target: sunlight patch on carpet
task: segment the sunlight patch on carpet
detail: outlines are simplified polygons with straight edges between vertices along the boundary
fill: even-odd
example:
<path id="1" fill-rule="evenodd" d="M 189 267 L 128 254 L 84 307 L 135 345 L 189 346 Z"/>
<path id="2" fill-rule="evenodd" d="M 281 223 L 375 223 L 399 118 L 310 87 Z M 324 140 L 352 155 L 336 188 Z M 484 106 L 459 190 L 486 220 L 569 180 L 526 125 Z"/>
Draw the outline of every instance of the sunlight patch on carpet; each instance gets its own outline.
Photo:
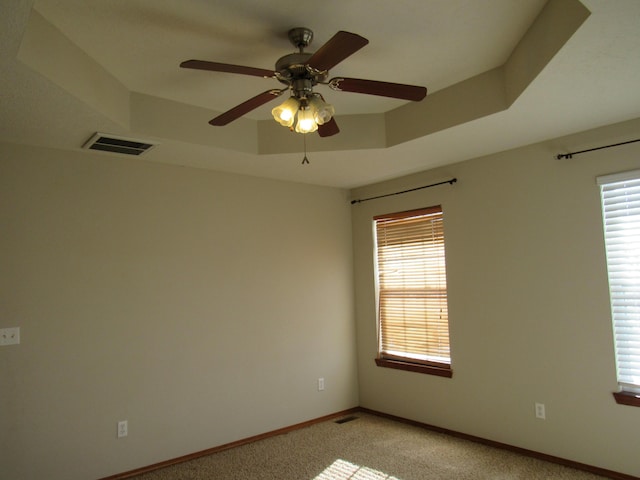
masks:
<path id="1" fill-rule="evenodd" d="M 363 467 L 344 460 L 338 459 L 312 480 L 401 480 L 396 477 L 388 475 L 383 472 L 372 469 L 367 467 Z"/>

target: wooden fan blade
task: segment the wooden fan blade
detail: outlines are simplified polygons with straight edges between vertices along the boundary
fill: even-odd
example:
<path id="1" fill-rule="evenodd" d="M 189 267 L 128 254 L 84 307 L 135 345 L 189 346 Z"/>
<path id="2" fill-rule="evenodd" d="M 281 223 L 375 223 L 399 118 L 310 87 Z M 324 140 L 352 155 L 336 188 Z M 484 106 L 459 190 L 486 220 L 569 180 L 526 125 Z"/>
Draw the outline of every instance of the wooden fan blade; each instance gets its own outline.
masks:
<path id="1" fill-rule="evenodd" d="M 226 125 L 247 113 L 281 95 L 286 89 L 282 90 L 273 90 L 273 89 L 264 92 L 240 104 L 209 121 L 209 124 L 216 126 L 221 126 Z"/>
<path id="2" fill-rule="evenodd" d="M 348 78 L 334 78 L 330 80 L 329 85 L 334 90 L 381 96 L 415 101 L 419 101 L 425 98 L 427 91 L 426 87 L 368 80 Z"/>
<path id="3" fill-rule="evenodd" d="M 247 75 L 269 78 L 275 77 L 275 73 L 269 70 L 251 67 L 214 62 L 198 60 L 188 60 L 181 63 L 179 67 L 211 71 L 231 73 Z"/>
<path id="4" fill-rule="evenodd" d="M 318 135 L 321 137 L 326 137 L 331 136 L 336 134 L 340 131 L 336 122 L 334 118 L 331 118 L 331 120 L 321 125 L 318 125 Z"/>
<path id="5" fill-rule="evenodd" d="M 356 34 L 343 31 L 339 31 L 317 51 L 311 56 L 307 62 L 308 66 L 318 71 L 324 72 L 329 70 L 342 61 L 369 43 L 368 40 Z"/>

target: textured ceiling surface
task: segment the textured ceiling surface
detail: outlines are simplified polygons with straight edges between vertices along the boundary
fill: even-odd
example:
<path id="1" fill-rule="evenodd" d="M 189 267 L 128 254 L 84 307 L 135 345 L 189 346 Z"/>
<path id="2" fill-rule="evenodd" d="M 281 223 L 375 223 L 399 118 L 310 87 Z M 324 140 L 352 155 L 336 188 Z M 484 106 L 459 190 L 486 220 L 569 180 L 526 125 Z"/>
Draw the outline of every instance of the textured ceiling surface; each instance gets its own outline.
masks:
<path id="1" fill-rule="evenodd" d="M 640 2 L 634 0 L 438 0 L 420 1 L 346 0 L 311 3 L 286 0 L 183 1 L 131 0 L 5 0 L 0 7 L 2 32 L 1 60 L 0 140 L 76 151 L 96 130 L 157 141 L 160 145 L 143 159 L 300 182 L 341 187 L 358 186 L 640 116 Z M 180 62 L 191 58 L 272 69 L 278 58 L 294 50 L 287 40 L 286 31 L 300 25 L 314 30 L 314 40 L 308 51 L 314 51 L 341 29 L 365 36 L 371 43 L 335 67 L 330 74 L 427 86 L 429 95 L 418 108 L 396 99 L 317 89 L 335 106 L 341 139 L 308 138 L 310 165 L 301 165 L 303 146 L 302 135 L 273 131 L 269 112 L 277 103 L 265 105 L 229 127 L 210 127 L 208 119 L 267 89 L 281 87 L 276 80 L 178 68 Z M 564 33 L 553 30 L 567 27 L 557 18 L 567 7 L 587 12 L 543 62 L 534 57 Z M 505 77 L 504 90 L 484 89 L 481 83 L 468 81 L 494 70 L 497 84 Z M 523 71 L 537 68 L 511 100 L 503 101 Z M 492 101 L 505 103 L 497 109 L 488 104 Z M 414 131 L 405 138 L 396 132 Z M 459 116 L 448 120 L 450 111 Z M 433 127 L 416 128 L 416 123 Z M 460 99 L 448 104 L 446 98 Z"/>

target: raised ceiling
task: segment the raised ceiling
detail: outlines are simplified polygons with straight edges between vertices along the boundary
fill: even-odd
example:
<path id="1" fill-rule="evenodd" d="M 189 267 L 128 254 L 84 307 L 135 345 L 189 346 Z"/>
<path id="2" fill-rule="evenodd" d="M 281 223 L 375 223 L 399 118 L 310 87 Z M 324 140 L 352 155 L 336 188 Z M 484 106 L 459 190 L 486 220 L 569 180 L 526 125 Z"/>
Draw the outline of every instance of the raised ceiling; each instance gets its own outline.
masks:
<path id="1" fill-rule="evenodd" d="M 314 184 L 347 187 L 358 186 L 640 116 L 640 3 L 636 0 L 475 0 L 419 1 L 347 0 L 310 3 L 285 0 L 181 1 L 138 0 L 53 0 L 31 1 L 5 0 L 0 8 L 2 30 L 0 140 L 76 150 L 97 131 L 156 141 L 160 144 L 139 161 L 156 161 Z M 323 86 L 317 87 L 334 106 L 341 134 L 323 139 L 311 134 L 306 140 L 310 165 L 302 165 L 303 135 L 291 133 L 271 120 L 269 112 L 277 100 L 224 127 L 208 126 L 208 119 L 263 91 L 281 86 L 276 80 L 178 68 L 180 61 L 194 58 L 271 69 L 278 58 L 293 50 L 285 35 L 291 27 L 308 26 L 316 34 L 309 51 L 317 49 L 338 30 L 352 31 L 369 39 L 370 44 L 335 67 L 330 74 L 428 86 L 427 99 L 417 104 L 372 96 L 333 91 Z"/>

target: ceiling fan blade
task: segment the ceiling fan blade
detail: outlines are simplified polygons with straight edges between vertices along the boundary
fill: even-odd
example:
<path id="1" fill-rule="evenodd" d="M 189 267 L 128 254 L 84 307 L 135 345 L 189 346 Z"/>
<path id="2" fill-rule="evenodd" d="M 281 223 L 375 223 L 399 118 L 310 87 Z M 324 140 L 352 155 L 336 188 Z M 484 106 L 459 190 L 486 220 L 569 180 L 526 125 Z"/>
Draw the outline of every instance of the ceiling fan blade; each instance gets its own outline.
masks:
<path id="1" fill-rule="evenodd" d="M 335 90 L 381 96 L 415 101 L 419 101 L 425 98 L 427 91 L 426 87 L 401 84 L 369 80 L 346 78 L 334 78 L 329 81 L 329 86 Z"/>
<path id="2" fill-rule="evenodd" d="M 198 60 L 188 60 L 181 63 L 179 67 L 211 71 L 232 73 L 255 76 L 266 78 L 271 78 L 275 77 L 275 72 L 269 70 L 251 67 L 214 62 Z"/>
<path id="3" fill-rule="evenodd" d="M 225 112 L 211 120 L 209 124 L 216 126 L 223 126 L 237 119 L 247 113 L 280 96 L 286 89 L 281 90 L 273 89 L 264 92 L 248 100 Z"/>
<path id="4" fill-rule="evenodd" d="M 342 61 L 369 43 L 369 41 L 363 37 L 349 32 L 339 31 L 317 51 L 311 56 L 307 62 L 307 66 L 318 71 L 324 72 L 329 70 Z"/>
<path id="5" fill-rule="evenodd" d="M 318 135 L 321 137 L 326 137 L 331 136 L 336 134 L 340 131 L 336 122 L 332 116 L 331 120 L 321 125 L 318 125 Z"/>

